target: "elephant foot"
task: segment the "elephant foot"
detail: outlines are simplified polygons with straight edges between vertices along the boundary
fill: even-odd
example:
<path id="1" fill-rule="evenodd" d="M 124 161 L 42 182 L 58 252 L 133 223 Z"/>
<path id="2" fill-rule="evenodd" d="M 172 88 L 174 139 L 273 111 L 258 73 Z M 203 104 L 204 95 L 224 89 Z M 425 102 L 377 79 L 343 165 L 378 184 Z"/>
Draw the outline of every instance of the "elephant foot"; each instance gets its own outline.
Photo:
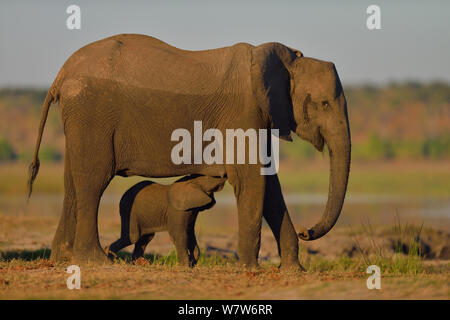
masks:
<path id="1" fill-rule="evenodd" d="M 239 262 L 239 265 L 243 267 L 245 269 L 251 271 L 255 271 L 260 270 L 262 269 L 258 263 L 256 262 Z"/>
<path id="2" fill-rule="evenodd" d="M 194 267 L 195 263 L 192 259 L 190 259 L 187 257 L 183 258 L 178 258 L 177 265 L 181 267 L 190 268 Z"/>
<path id="3" fill-rule="evenodd" d="M 187 266 L 191 268 L 195 267 L 196 263 L 197 265 L 197 260 L 191 259 L 190 259 L 187 265 Z"/>
<path id="4" fill-rule="evenodd" d="M 179 266 L 177 267 L 183 268 L 190 269 L 194 267 L 196 265 L 190 262 L 186 263 L 180 263 L 180 261 L 177 265 Z"/>
<path id="5" fill-rule="evenodd" d="M 114 261 L 117 257 L 118 259 L 118 257 L 116 253 L 116 252 L 110 250 L 110 246 L 106 246 L 104 250 L 106 255 L 107 255 L 108 259 L 111 259 L 109 260 Z M 133 259 L 131 260 L 135 260 L 137 259 Z"/>
<path id="6" fill-rule="evenodd" d="M 306 272 L 306 269 L 297 261 L 298 262 L 290 263 L 283 263 L 279 266 L 279 270 L 284 273 L 301 272 Z"/>
<path id="7" fill-rule="evenodd" d="M 65 243 L 57 244 L 53 243 L 51 253 L 50 260 L 57 262 L 63 262 L 70 261 L 72 258 L 72 254 L 73 254 L 72 250 L 72 246 L 67 243 Z"/>
<path id="8" fill-rule="evenodd" d="M 112 262 L 101 248 L 91 248 L 87 249 L 78 249 L 74 250 L 72 261 L 74 263 L 80 264 L 99 265 L 112 264 Z"/>

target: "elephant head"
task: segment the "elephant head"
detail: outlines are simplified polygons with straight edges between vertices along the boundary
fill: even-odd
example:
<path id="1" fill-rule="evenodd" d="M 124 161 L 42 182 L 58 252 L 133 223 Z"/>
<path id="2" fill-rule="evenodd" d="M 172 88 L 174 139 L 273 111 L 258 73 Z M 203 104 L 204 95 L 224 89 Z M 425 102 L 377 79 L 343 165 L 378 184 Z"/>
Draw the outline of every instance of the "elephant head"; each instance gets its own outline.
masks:
<path id="1" fill-rule="evenodd" d="M 214 194 L 212 193 L 222 190 L 227 178 L 221 178 L 206 176 L 191 175 L 182 178 L 178 180 L 170 186 L 167 195 L 169 204 L 177 210 L 186 211 L 195 209 L 201 211 L 211 208 L 215 203 Z"/>
<path id="2" fill-rule="evenodd" d="M 309 142 L 320 152 L 326 143 L 330 158 L 330 173 L 328 199 L 325 210 L 319 223 L 308 230 L 303 227 L 297 235 L 303 240 L 312 240 L 317 239 L 328 233 L 335 224 L 341 212 L 346 192 L 350 166 L 351 142 L 346 101 L 341 83 L 333 63 L 306 57 L 298 50 L 294 50 L 277 43 L 268 43 L 253 48 L 251 69 L 253 92 L 257 104 L 270 120 L 272 128 L 279 129 L 281 139 L 292 141 L 290 132 L 295 132 L 300 138 Z"/>

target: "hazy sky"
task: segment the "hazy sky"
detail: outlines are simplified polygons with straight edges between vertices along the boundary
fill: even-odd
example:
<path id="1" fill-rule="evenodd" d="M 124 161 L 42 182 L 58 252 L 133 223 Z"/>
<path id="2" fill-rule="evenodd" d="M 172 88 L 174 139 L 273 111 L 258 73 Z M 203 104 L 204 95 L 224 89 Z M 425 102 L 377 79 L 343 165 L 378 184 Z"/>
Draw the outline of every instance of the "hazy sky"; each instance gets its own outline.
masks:
<path id="1" fill-rule="evenodd" d="M 0 86 L 49 86 L 66 59 L 78 48 L 93 41 L 118 33 L 138 33 L 151 35 L 180 48 L 194 50 L 220 47 L 242 42 L 257 44 L 272 41 L 276 41 L 301 50 L 305 55 L 335 62 L 344 85 L 364 82 L 383 83 L 393 80 L 411 80 L 430 81 L 438 79 L 450 81 L 450 1 L 377 0 L 289 1 L 221 1 L 210 0 L 198 1 L 134 1 L 95 1 L 69 0 L 9 1 L 1 0 L 0 5 Z M 371 3 L 381 6 L 381 30 L 369 31 L 366 26 L 366 9 Z M 81 7 L 81 30 L 68 30 L 66 26 L 66 8 L 73 3 Z"/>

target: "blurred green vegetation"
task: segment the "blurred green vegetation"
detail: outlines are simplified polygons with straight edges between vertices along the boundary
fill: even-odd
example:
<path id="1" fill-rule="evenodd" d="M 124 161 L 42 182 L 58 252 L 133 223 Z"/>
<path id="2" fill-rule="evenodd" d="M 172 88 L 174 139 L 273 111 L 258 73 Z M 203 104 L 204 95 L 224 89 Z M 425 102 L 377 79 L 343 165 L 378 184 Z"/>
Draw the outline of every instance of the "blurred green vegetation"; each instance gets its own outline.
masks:
<path id="1" fill-rule="evenodd" d="M 440 82 L 428 83 L 405 82 L 407 83 L 391 83 L 382 87 L 371 85 L 345 87 L 352 138 L 352 160 L 357 161 L 401 159 L 450 159 L 450 84 Z M 46 94 L 46 90 L 32 89 L 0 89 L 0 161 L 30 160 L 33 152 L 43 102 Z M 50 111 L 44 134 L 43 144 L 40 151 L 41 161 L 60 161 L 64 152 L 64 137 L 58 108 L 52 107 Z M 281 143 L 280 152 L 282 158 L 297 159 L 312 159 L 324 156 L 308 143 L 297 139 L 297 143 Z"/>
<path id="2" fill-rule="evenodd" d="M 348 87 L 344 89 L 348 104 L 348 109 L 352 138 L 352 160 L 359 161 L 401 159 L 417 160 L 422 159 L 450 159 L 450 85 L 438 82 L 426 84 L 408 82 L 406 83 L 394 83 L 381 87 L 367 85 L 356 87 Z M 311 159 L 324 156 L 319 153 L 307 142 L 290 144 L 282 143 L 280 149 L 281 156 L 285 158 L 294 158 Z"/>
<path id="3" fill-rule="evenodd" d="M 433 137 L 417 140 L 399 140 L 383 138 L 373 132 L 367 139 L 352 144 L 352 160 L 378 160 L 401 159 L 430 159 L 434 160 L 450 158 L 450 135 L 446 136 Z M 311 144 L 301 141 L 297 137 L 293 137 L 295 143 L 284 143 L 280 145 L 280 154 L 282 159 L 290 159 L 294 158 L 309 159 L 313 159 L 319 157 L 323 157 L 323 154 L 318 153 Z M 323 152 L 326 154 L 326 150 Z"/>
<path id="4" fill-rule="evenodd" d="M 17 157 L 10 143 L 4 138 L 0 137 L 0 162 L 3 162 L 15 160 Z"/>

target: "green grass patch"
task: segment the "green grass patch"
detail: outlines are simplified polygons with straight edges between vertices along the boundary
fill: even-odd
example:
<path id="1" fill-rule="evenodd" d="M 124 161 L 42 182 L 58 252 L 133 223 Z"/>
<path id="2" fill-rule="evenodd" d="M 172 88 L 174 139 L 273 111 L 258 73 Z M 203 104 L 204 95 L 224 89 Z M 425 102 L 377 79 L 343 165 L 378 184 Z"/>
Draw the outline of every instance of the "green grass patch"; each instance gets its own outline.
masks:
<path id="1" fill-rule="evenodd" d="M 51 254 L 51 250 L 47 248 L 41 248 L 43 249 L 33 250 L 18 250 L 12 251 L 0 252 L 0 261 L 3 262 L 9 262 L 13 260 L 29 261 L 33 261 L 43 259 L 49 259 Z"/>

